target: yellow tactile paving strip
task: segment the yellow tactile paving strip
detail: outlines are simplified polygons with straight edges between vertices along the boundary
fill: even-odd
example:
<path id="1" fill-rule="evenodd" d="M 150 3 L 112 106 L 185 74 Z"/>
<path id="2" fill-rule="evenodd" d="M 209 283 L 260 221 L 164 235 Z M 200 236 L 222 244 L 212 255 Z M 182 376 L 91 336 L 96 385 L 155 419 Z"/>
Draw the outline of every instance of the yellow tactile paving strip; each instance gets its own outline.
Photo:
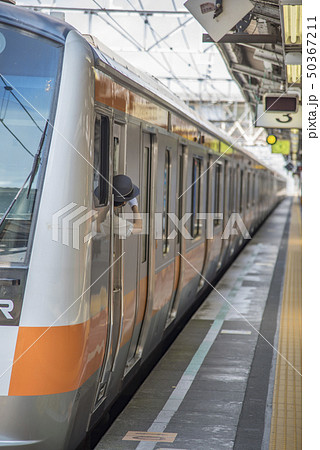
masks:
<path id="1" fill-rule="evenodd" d="M 278 352 L 276 372 L 273 400 L 272 418 L 269 450 L 300 450 L 302 446 L 302 380 L 301 376 L 302 370 L 302 357 L 301 353 L 302 345 L 302 255 L 301 215 L 300 207 L 297 199 L 295 199 L 292 206 L 285 279 L 281 316 Z"/>

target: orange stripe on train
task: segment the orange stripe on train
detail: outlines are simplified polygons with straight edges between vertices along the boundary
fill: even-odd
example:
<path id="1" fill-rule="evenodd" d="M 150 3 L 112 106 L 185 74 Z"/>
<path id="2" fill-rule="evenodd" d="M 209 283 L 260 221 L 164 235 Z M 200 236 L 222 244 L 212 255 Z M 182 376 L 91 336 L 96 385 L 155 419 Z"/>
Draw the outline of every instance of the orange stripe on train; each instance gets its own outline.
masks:
<path id="1" fill-rule="evenodd" d="M 101 366 L 105 347 L 106 329 L 106 312 L 102 311 L 101 313 L 84 323 L 74 325 L 54 327 L 23 327 L 19 328 L 9 391 L 9 396 L 46 395 L 72 391 L 79 387 Z"/>
<path id="2" fill-rule="evenodd" d="M 107 330 L 107 311 L 105 309 L 89 320 L 81 324 L 53 327 L 23 327 L 19 328 L 9 391 L 9 396 L 48 395 L 72 391 L 78 388 L 101 367 L 106 344 Z M 170 264 L 156 275 L 156 283 L 155 296 L 152 315 L 154 315 L 171 300 L 175 259 Z M 139 305 L 137 325 L 143 320 L 145 308 L 145 297 L 147 290 L 147 277 L 140 281 L 140 289 L 143 300 Z M 200 266 L 204 243 L 189 252 L 188 256 L 195 266 L 201 270 Z M 132 318 L 124 324 L 124 331 L 121 342 L 121 347 L 130 340 L 133 330 L 133 323 Z M 136 292 L 134 290 L 124 296 L 125 312 L 133 308 Z M 192 277 L 188 267 L 186 271 L 190 273 L 188 279 Z M 167 283 L 170 276 L 171 283 Z"/>

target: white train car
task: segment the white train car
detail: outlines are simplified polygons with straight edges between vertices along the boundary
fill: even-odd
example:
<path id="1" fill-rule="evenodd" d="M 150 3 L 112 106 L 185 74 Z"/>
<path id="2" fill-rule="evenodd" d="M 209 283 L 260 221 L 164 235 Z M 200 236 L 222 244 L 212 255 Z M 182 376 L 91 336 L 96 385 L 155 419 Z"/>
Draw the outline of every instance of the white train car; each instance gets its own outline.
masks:
<path id="1" fill-rule="evenodd" d="M 0 366 L 0 447 L 15 449 L 75 449 L 86 434 L 108 410 L 130 379 L 137 375 L 141 366 L 207 287 L 206 278 L 211 283 L 245 243 L 241 235 L 222 236 L 231 213 L 239 213 L 248 231 L 252 233 L 284 196 L 285 180 L 236 146 L 231 146 L 226 136 L 198 117 L 157 81 L 133 69 L 89 37 L 85 38 L 69 25 L 47 16 L 6 4 L 0 4 Z M 148 232 L 122 240 L 113 234 L 112 176 L 126 172 L 140 188 L 139 206 L 142 212 L 148 215 Z M 174 232 L 176 228 L 168 213 L 182 219 L 187 212 L 190 217 L 184 226 L 192 239 Z M 224 219 L 214 218 L 208 237 L 209 221 L 199 218 L 201 213 L 221 213 Z"/>

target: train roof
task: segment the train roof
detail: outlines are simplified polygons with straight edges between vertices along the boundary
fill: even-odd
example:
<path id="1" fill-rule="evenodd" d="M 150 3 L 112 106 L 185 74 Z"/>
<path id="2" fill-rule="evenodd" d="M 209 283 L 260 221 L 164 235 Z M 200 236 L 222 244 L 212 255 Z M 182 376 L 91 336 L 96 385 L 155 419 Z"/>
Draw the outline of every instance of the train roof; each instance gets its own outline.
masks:
<path id="1" fill-rule="evenodd" d="M 137 69 L 111 50 L 97 39 L 88 35 L 83 36 L 89 43 L 93 49 L 97 62 L 108 66 L 118 77 L 128 79 L 146 94 L 154 96 L 163 104 L 182 116 L 190 120 L 193 124 L 227 142 L 230 142 L 230 137 L 220 129 L 209 122 L 204 120 L 193 110 L 174 94 L 162 83 L 156 78 Z M 18 27 L 27 31 L 33 32 L 62 43 L 64 43 L 68 34 L 72 30 L 79 32 L 73 26 L 63 21 L 45 14 L 5 3 L 0 2 L 0 22 Z M 248 157 L 282 178 L 284 177 L 274 169 L 269 167 L 248 151 L 237 145 L 231 144 L 234 148 L 243 153 Z"/>
<path id="2" fill-rule="evenodd" d="M 36 33 L 59 42 L 64 43 L 68 34 L 71 30 L 75 30 L 75 28 L 69 24 L 61 20 L 39 12 L 35 12 L 18 6 L 0 2 L 0 22 L 18 27 L 24 30 Z"/>
<path id="3" fill-rule="evenodd" d="M 129 63 L 96 38 L 90 35 L 83 35 L 95 50 L 97 61 L 97 65 L 105 65 L 121 78 L 129 79 L 133 83 L 139 87 L 140 91 L 150 95 L 156 96 L 160 102 L 177 113 L 192 121 L 193 124 L 227 142 L 230 143 L 230 136 L 214 125 L 200 117 L 200 116 L 156 78 L 149 74 L 141 71 Z M 237 144 L 230 144 L 234 148 L 283 179 L 283 176 L 274 169 L 269 167 L 254 155 Z"/>
<path id="4" fill-rule="evenodd" d="M 92 35 L 84 35 L 88 42 L 94 47 L 99 60 L 107 65 L 118 73 L 129 79 L 147 93 L 155 95 L 160 101 L 175 110 L 179 113 L 191 119 L 194 123 L 203 127 L 216 134 L 227 141 L 229 141 L 230 137 L 217 127 L 205 121 L 183 101 L 171 91 L 159 80 L 155 77 L 138 69 L 125 60 Z"/>

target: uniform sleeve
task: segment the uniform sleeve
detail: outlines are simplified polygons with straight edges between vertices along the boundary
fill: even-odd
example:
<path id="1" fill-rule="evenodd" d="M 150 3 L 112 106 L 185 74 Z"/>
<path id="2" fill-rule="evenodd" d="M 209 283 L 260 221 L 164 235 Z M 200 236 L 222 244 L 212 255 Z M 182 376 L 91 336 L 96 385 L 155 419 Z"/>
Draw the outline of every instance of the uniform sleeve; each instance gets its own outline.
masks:
<path id="1" fill-rule="evenodd" d="M 131 235 L 133 228 L 133 224 L 130 222 L 116 215 L 114 215 L 114 234 L 118 235 L 120 238 L 124 239 L 129 236 Z"/>
<path id="2" fill-rule="evenodd" d="M 99 235 L 102 235 L 99 237 L 110 238 L 110 215 L 107 215 L 106 219 L 102 222 L 101 221 L 100 227 L 100 231 Z"/>

